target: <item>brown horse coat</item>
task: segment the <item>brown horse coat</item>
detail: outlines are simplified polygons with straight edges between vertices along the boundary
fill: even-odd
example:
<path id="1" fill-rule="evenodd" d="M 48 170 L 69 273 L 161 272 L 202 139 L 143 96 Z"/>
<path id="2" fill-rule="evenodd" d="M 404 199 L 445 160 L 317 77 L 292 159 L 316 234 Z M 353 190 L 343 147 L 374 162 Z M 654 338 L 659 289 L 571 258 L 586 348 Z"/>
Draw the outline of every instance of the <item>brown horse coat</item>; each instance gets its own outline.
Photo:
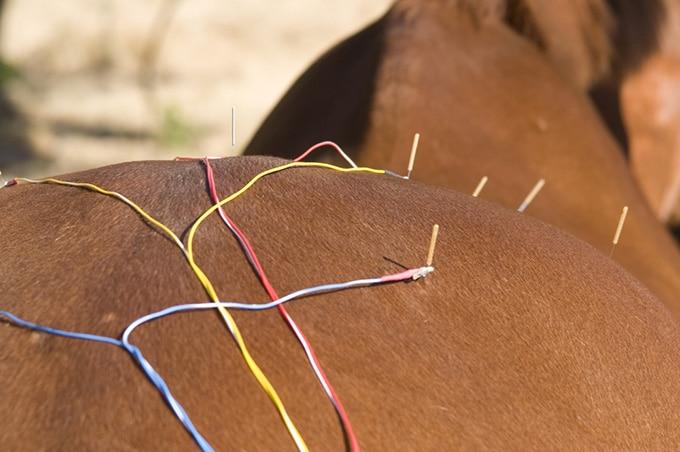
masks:
<path id="1" fill-rule="evenodd" d="M 623 117 L 628 137 L 631 166 L 638 181 L 647 199 L 659 218 L 677 226 L 680 222 L 680 137 L 678 133 L 680 126 L 680 3 L 674 0 L 665 0 L 666 19 L 659 27 L 658 46 L 651 55 L 622 78 L 621 100 Z"/>
<path id="2" fill-rule="evenodd" d="M 396 270 L 383 256 L 414 267 L 423 263 L 432 222 L 442 226 L 435 258 L 436 272 L 424 280 L 338 293 L 295 302 L 288 308 L 309 337 L 348 410 L 364 450 L 441 450 L 464 449 L 542 450 L 675 448 L 680 441 L 680 331 L 664 306 L 624 270 L 586 244 L 534 219 L 465 195 L 384 176 L 340 174 L 318 169 L 294 169 L 268 177 L 227 209 L 251 239 L 275 286 L 283 293 L 314 284 L 372 276 Z M 62 328 L 115 336 L 137 316 L 169 305 L 208 299 L 178 250 L 120 202 L 76 188 L 22 185 L 0 190 L 1 307 L 24 318 Z M 191 440 L 127 355 L 112 347 L 38 334 L 0 323 L 0 443 L 5 450 L 188 450 Z M 167 381 L 198 427 L 218 450 L 291 450 L 292 444 L 266 396 L 247 371 L 223 324 L 213 312 L 173 316 L 142 327 L 132 338 Z M 277 313 L 235 313 L 254 356 L 272 380 L 312 450 L 339 450 L 343 445 L 336 419 L 297 344 Z M 201 163 L 150 162 L 119 165 L 67 176 L 122 192 L 181 233 L 209 205 Z M 197 258 L 223 298 L 258 302 L 266 298 L 233 240 L 214 215 L 198 233 Z M 220 193 L 231 193 L 256 173 L 281 162 L 273 158 L 232 158 L 214 163 Z"/>
<path id="3" fill-rule="evenodd" d="M 317 61 L 294 85 L 264 123 L 247 150 L 247 154 L 272 154 L 289 157 L 320 139 L 334 139 L 344 146 L 363 164 L 405 171 L 412 134 L 421 131 L 422 137 L 414 178 L 469 193 L 484 174 L 491 178 L 482 196 L 514 209 L 539 178 L 546 178 L 547 184 L 527 212 L 572 233 L 608 254 L 620 209 L 627 204 L 631 210 L 615 258 L 660 297 L 676 314 L 680 314 L 680 256 L 672 238 L 655 219 L 631 178 L 621 152 L 576 83 L 567 83 L 536 45 L 521 35 L 516 14 L 510 16 L 492 7 L 500 2 L 399 1 L 381 20 L 344 42 Z"/>

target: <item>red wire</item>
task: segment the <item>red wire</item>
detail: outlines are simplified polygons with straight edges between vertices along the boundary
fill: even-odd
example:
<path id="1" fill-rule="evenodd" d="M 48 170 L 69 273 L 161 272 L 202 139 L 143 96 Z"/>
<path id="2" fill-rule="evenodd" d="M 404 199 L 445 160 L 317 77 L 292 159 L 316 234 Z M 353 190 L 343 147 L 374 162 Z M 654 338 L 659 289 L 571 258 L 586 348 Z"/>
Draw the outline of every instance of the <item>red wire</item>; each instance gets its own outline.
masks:
<path id="1" fill-rule="evenodd" d="M 327 377 L 311 345 L 306 337 L 286 310 L 283 305 L 278 305 L 277 309 L 289 326 L 298 337 L 301 342 L 306 345 L 323 381 L 328 388 L 330 393 L 330 397 L 335 407 L 344 429 L 351 451 L 359 452 L 360 448 L 357 438 L 354 433 L 351 423 L 343 405 Z M 232 229 L 245 248 L 247 252 L 251 257 L 256 273 L 262 284 L 272 301 L 279 299 L 279 296 L 271 284 L 254 250 L 247 237 L 234 222 L 231 218 L 227 216 L 223 209 L 219 207 L 218 212 L 223 221 Z M 214 175 L 209 159 L 205 158 L 203 161 L 206 167 L 206 173 L 211 197 L 214 203 L 219 203 L 220 199 L 217 193 Z M 331 142 L 324 142 L 316 145 L 311 148 L 304 154 L 296 160 L 303 158 L 316 148 Z"/>

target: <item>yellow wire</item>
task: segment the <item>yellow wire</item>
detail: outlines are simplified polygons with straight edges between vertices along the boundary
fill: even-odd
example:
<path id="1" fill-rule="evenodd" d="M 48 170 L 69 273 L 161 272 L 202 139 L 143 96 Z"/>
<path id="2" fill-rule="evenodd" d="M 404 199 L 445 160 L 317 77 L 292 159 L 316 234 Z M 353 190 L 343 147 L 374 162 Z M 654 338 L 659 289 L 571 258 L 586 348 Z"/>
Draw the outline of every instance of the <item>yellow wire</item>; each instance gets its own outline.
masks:
<path id="1" fill-rule="evenodd" d="M 36 184 L 53 184 L 84 188 L 109 196 L 116 198 L 127 204 L 147 221 L 160 229 L 174 241 L 182 251 L 186 254 L 185 247 L 181 241 L 169 228 L 149 214 L 145 212 L 142 208 L 122 194 L 101 188 L 93 184 L 65 181 L 53 178 L 48 178 L 36 180 L 32 179 L 17 177 L 15 181 Z"/>
<path id="2" fill-rule="evenodd" d="M 201 280 L 209 284 L 209 280 L 196 263 L 194 259 L 193 248 L 193 241 L 198 228 L 206 218 L 222 206 L 239 197 L 265 176 L 291 168 L 300 167 L 313 167 L 330 169 L 342 172 L 366 172 L 376 174 L 385 174 L 384 170 L 379 170 L 368 168 L 344 168 L 329 164 L 314 162 L 293 162 L 263 171 L 255 176 L 240 189 L 207 210 L 193 223 L 189 232 L 187 243 L 187 256 L 190 265 Z M 220 306 L 218 309 L 229 326 L 233 324 L 233 334 L 238 344 L 244 358 L 253 373 L 279 410 L 286 426 L 301 450 L 307 450 L 302 438 L 296 439 L 299 434 L 287 415 L 277 394 L 266 377 L 251 356 L 233 319 L 226 309 Z M 216 302 L 220 301 L 211 285 L 208 290 L 209 296 Z"/>
<path id="3" fill-rule="evenodd" d="M 342 172 L 364 172 L 383 175 L 386 171 L 367 168 L 344 168 L 329 164 L 316 162 L 293 162 L 266 170 L 258 174 L 239 190 L 208 209 L 192 224 L 188 238 L 188 245 L 186 249 L 179 238 L 166 226 L 122 194 L 104 189 L 93 184 L 87 183 L 72 182 L 51 178 L 36 180 L 25 178 L 16 178 L 16 181 L 37 184 L 53 184 L 83 188 L 118 199 L 127 204 L 146 220 L 158 228 L 174 241 L 186 257 L 189 264 L 213 302 L 219 302 L 219 298 L 212 283 L 195 261 L 193 254 L 193 239 L 198 228 L 209 215 L 213 213 L 220 207 L 237 198 L 243 194 L 263 177 L 291 168 L 300 167 L 313 167 L 330 169 Z M 278 394 L 268 379 L 249 352 L 238 326 L 228 310 L 221 306 L 218 309 L 224 320 L 250 370 L 275 406 L 286 427 L 300 452 L 308 452 L 307 445 L 288 414 Z"/>
<path id="4" fill-rule="evenodd" d="M 16 178 L 16 181 L 37 184 L 53 184 L 84 188 L 102 194 L 116 198 L 127 204 L 148 221 L 159 228 L 173 240 L 180 248 L 187 259 L 192 269 L 208 294 L 211 300 L 215 302 L 219 301 L 218 295 L 209 279 L 193 259 L 189 259 L 184 246 L 177 236 L 166 226 L 145 211 L 135 203 L 119 193 L 107 190 L 90 183 L 81 183 L 65 181 L 53 178 L 35 180 L 24 178 Z M 276 407 L 285 425 L 300 451 L 307 452 L 308 448 L 289 415 L 277 393 L 265 375 L 250 354 L 239 330 L 233 318 L 227 310 L 220 306 L 218 308 L 229 330 L 236 342 L 249 368 L 261 386 L 265 391 Z"/>

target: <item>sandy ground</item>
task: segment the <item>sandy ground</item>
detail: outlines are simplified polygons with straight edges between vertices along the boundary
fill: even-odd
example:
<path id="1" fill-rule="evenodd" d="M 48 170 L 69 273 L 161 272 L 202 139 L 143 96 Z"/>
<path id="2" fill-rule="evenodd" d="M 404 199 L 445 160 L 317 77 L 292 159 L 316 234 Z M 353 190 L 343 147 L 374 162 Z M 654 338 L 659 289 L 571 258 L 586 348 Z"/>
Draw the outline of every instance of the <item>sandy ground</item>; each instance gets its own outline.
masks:
<path id="1" fill-rule="evenodd" d="M 381 15 L 390 4 L 388 0 L 279 0 L 190 0 L 10 0 L 4 13 L 0 39 L 3 58 L 19 72 L 20 76 L 5 85 L 10 100 L 26 119 L 26 135 L 37 157 L 25 163 L 2 168 L 4 174 L 36 176 L 65 172 L 127 160 L 171 158 L 177 155 L 231 155 L 239 153 L 266 114 L 295 79 L 314 59 L 331 46 Z M 231 106 L 237 110 L 237 146 L 231 146 Z"/>

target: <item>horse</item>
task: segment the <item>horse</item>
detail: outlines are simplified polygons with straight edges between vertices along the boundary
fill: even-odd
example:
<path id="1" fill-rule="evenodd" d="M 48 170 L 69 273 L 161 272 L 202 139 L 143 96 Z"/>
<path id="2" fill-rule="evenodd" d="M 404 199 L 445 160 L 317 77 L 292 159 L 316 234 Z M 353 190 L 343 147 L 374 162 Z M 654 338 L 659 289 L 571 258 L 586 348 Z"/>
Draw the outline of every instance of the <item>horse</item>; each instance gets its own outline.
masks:
<path id="1" fill-rule="evenodd" d="M 224 209 L 248 236 L 273 284 L 283 293 L 312 285 L 390 273 L 424 264 L 433 222 L 441 227 L 430 274 L 420 280 L 337 292 L 290 303 L 290 313 L 306 332 L 348 412 L 362 449 L 375 450 L 674 448 L 679 442 L 680 364 L 680 330 L 669 310 L 636 278 L 592 246 L 548 224 L 480 198 L 383 174 L 344 173 L 325 168 L 293 167 L 265 177 Z M 79 187 L 47 184 L 20 184 L 0 189 L 1 223 L 0 310 L 50 327 L 115 337 L 138 316 L 178 303 L 207 301 L 206 293 L 175 243 L 123 202 Z M 187 450 L 193 442 L 129 355 L 109 346 L 28 331 L 10 322 L 0 322 L 0 441 L 7 450 Z M 241 355 L 215 313 L 200 311 L 170 317 L 139 327 L 133 339 L 216 450 L 294 450 L 294 445 L 268 399 L 242 363 Z M 274 312 L 233 313 L 253 356 L 272 381 L 311 450 L 340 450 L 344 444 L 336 417 L 290 330 Z M 183 238 L 197 217 L 212 206 L 201 162 L 133 162 L 62 176 L 59 180 L 93 184 L 125 196 Z M 260 302 L 266 296 L 238 246 L 214 214 L 196 234 L 194 257 L 223 299 Z M 269 157 L 235 157 L 212 161 L 217 189 L 223 195 L 236 192 L 260 172 L 288 162 Z"/>
<path id="2" fill-rule="evenodd" d="M 524 2 L 399 1 L 380 19 L 330 50 L 304 72 L 265 120 L 245 150 L 246 155 L 262 154 L 290 158 L 294 149 L 302 149 L 324 137 L 338 142 L 361 164 L 384 167 L 403 172 L 407 168 L 408 150 L 414 132 L 420 132 L 422 139 L 413 175 L 415 179 L 469 193 L 484 175 L 490 179 L 481 196 L 514 209 L 538 179 L 545 178 L 546 186 L 526 212 L 579 237 L 608 255 L 612 253 L 612 237 L 622 207 L 629 206 L 630 212 L 624 229 L 625 242 L 615 250 L 614 257 L 667 304 L 676 315 L 680 314 L 680 256 L 673 238 L 656 219 L 634 181 L 621 150 L 583 90 L 598 79 L 597 65 L 572 74 L 571 79 L 561 72 L 549 54 L 536 43 L 536 28 Z M 581 47 L 597 51 L 589 61 L 608 60 L 607 47 L 597 50 L 598 33 Z"/>

